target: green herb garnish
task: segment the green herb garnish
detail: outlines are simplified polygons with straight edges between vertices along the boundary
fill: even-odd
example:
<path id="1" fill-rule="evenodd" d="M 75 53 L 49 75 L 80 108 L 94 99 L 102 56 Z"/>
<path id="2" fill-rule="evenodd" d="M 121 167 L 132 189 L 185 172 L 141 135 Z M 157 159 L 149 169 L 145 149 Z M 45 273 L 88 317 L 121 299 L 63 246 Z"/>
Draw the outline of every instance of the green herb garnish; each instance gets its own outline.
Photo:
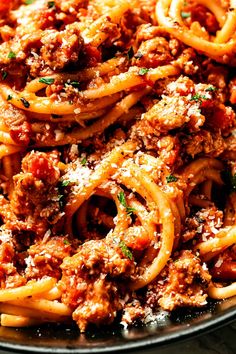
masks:
<path id="1" fill-rule="evenodd" d="M 58 200 L 60 207 L 63 207 L 64 205 L 64 200 L 65 202 L 64 195 L 62 194 L 58 194 Z"/>
<path id="2" fill-rule="evenodd" d="M 127 56 L 128 60 L 131 60 L 134 55 L 134 52 L 133 47 L 131 47 L 128 49 Z"/>
<path id="3" fill-rule="evenodd" d="M 86 166 L 87 163 L 87 159 L 85 157 L 80 161 L 82 162 L 80 162 L 82 166 Z"/>
<path id="4" fill-rule="evenodd" d="M 126 209 L 127 215 L 129 215 L 129 216 L 136 210 L 133 208 L 128 206 L 126 200 L 124 192 L 120 192 L 117 197 L 118 197 L 118 199 L 123 207 Z"/>
<path id="5" fill-rule="evenodd" d="M 75 88 L 78 88 L 80 84 L 78 81 L 73 81 L 69 83 L 69 84 Z"/>
<path id="6" fill-rule="evenodd" d="M 149 69 L 147 68 L 141 68 L 138 73 L 138 75 L 142 76 L 148 73 Z"/>
<path id="7" fill-rule="evenodd" d="M 66 239 L 64 239 L 63 243 L 66 245 L 70 245 L 70 242 Z"/>
<path id="8" fill-rule="evenodd" d="M 80 83 L 77 81 L 73 81 L 71 82 L 67 82 L 63 85 L 66 87 L 71 86 L 75 88 L 79 88 Z"/>
<path id="9" fill-rule="evenodd" d="M 11 59 L 15 59 L 16 58 L 16 54 L 12 51 L 11 50 L 8 54 L 8 58 Z"/>
<path id="10" fill-rule="evenodd" d="M 70 181 L 68 180 L 63 180 L 61 183 L 62 188 L 63 187 L 67 187 L 70 183 Z"/>
<path id="11" fill-rule="evenodd" d="M 120 241 L 119 246 L 123 254 L 124 255 L 131 260 L 132 260 L 133 256 L 132 253 L 125 243 L 124 241 Z"/>
<path id="12" fill-rule="evenodd" d="M 25 0 L 25 4 L 28 5 L 29 5 L 35 2 L 35 0 Z"/>
<path id="13" fill-rule="evenodd" d="M 55 80 L 54 78 L 40 78 L 39 81 L 41 83 L 49 85 L 53 84 Z"/>
<path id="14" fill-rule="evenodd" d="M 182 11 L 181 13 L 181 17 L 184 19 L 189 18 L 191 15 L 191 13 Z"/>
<path id="15" fill-rule="evenodd" d="M 7 97 L 7 101 L 10 101 L 13 97 L 13 96 L 9 94 Z"/>
<path id="16" fill-rule="evenodd" d="M 171 175 L 166 176 L 166 179 L 167 183 L 176 182 L 178 179 L 179 178 L 175 176 L 170 174 Z"/>
<path id="17" fill-rule="evenodd" d="M 211 86 L 207 88 L 206 87 L 205 91 L 210 92 L 216 91 L 218 89 L 215 87 Z"/>
<path id="18" fill-rule="evenodd" d="M 2 74 L 2 80 L 5 80 L 8 75 L 9 74 L 5 71 L 3 71 Z"/>
<path id="19" fill-rule="evenodd" d="M 24 98 L 20 98 L 20 100 L 23 104 L 25 108 L 29 108 L 30 107 L 30 103 Z"/>
<path id="20" fill-rule="evenodd" d="M 51 8 L 55 6 L 55 2 L 53 1 L 49 1 L 48 4 L 48 8 Z"/>
<path id="21" fill-rule="evenodd" d="M 191 97 L 190 100 L 190 101 L 194 101 L 198 102 L 202 100 L 202 99 L 207 100 L 209 100 L 207 99 L 209 98 L 204 95 L 198 94 L 200 93 L 197 93 Z"/>

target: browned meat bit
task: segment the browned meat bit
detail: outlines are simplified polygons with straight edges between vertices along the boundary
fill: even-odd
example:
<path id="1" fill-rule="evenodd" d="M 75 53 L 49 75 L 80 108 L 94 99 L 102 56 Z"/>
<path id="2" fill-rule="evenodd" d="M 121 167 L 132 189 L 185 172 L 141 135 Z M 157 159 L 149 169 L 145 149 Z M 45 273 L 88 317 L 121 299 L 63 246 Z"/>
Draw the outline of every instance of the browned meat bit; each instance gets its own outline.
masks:
<path id="1" fill-rule="evenodd" d="M 182 235 L 183 243 L 195 237 L 199 240 L 205 241 L 211 237 L 214 237 L 216 233 L 218 233 L 223 224 L 223 212 L 214 206 L 209 206 L 208 208 L 204 208 L 199 211 L 192 217 L 186 218 L 185 225 L 185 229 Z"/>
<path id="2" fill-rule="evenodd" d="M 122 300 L 119 299 L 123 290 L 125 293 L 126 281 L 130 276 L 134 274 L 134 265 L 133 261 L 125 257 L 119 246 L 113 243 L 109 243 L 105 240 L 90 240 L 78 248 L 78 253 L 71 257 L 65 258 L 61 266 L 62 270 L 62 278 L 59 284 L 62 290 L 62 301 L 73 308 L 73 318 L 77 323 L 81 331 L 84 331 L 90 323 L 98 325 L 112 323 L 116 315 L 117 311 L 122 309 Z"/>
<path id="3" fill-rule="evenodd" d="M 160 306 L 165 310 L 171 311 L 177 308 L 186 306 L 197 307 L 203 306 L 206 302 L 207 295 L 206 290 L 211 279 L 211 277 L 205 265 L 201 265 L 200 259 L 193 255 L 191 251 L 185 249 L 180 255 L 176 261 L 171 261 L 164 269 L 156 282 L 148 286 L 147 299 L 147 304 L 154 308 Z"/>
<path id="4" fill-rule="evenodd" d="M 228 73 L 228 69 L 224 66 L 216 64 L 213 64 L 211 61 L 207 66 L 206 70 L 207 78 L 207 82 L 208 82 L 219 89 L 221 93 L 222 92 L 227 93 L 227 89 Z"/>
<path id="5" fill-rule="evenodd" d="M 161 160 L 169 166 L 171 166 L 175 165 L 175 169 L 176 168 L 181 164 L 181 159 L 179 155 L 181 145 L 179 140 L 177 136 L 166 135 L 168 136 L 161 137 L 158 142 L 158 153 Z"/>
<path id="6" fill-rule="evenodd" d="M 203 129 L 199 132 L 186 136 L 181 140 L 185 147 L 186 153 L 192 157 L 192 158 L 199 154 L 203 153 L 211 157 L 216 157 L 220 155 L 225 150 L 226 146 L 226 144 L 220 132 L 214 132 L 212 133 L 206 130 Z"/>
<path id="7" fill-rule="evenodd" d="M 151 67 L 157 67 L 157 66 L 166 64 L 173 60 L 173 56 L 171 55 L 168 41 L 165 38 L 161 37 L 158 37 L 151 39 L 141 43 L 140 47 L 139 47 L 136 55 L 134 60 L 134 64 L 138 66 L 150 68 Z"/>
<path id="8" fill-rule="evenodd" d="M 125 305 L 124 310 L 122 315 L 121 324 L 122 324 L 126 327 L 127 326 L 136 323 L 134 322 L 144 318 L 145 314 L 145 311 L 143 307 L 138 300 L 134 299 L 132 302 Z"/>
<path id="9" fill-rule="evenodd" d="M 49 226 L 57 223 L 62 216 L 60 212 L 60 198 L 57 185 L 60 175 L 59 169 L 54 165 L 57 158 L 56 155 L 38 152 L 30 152 L 22 161 L 22 166 L 23 172 L 14 176 L 14 190 L 11 201 L 11 206 L 13 211 L 17 217 L 27 223 L 29 229 L 33 230 L 37 234 L 41 236 L 48 230 Z"/>
<path id="10" fill-rule="evenodd" d="M 182 96 L 176 97 L 163 96 L 162 100 L 153 106 L 148 112 L 143 115 L 143 119 L 145 119 L 158 131 L 164 133 L 174 129 L 179 128 L 186 124 L 193 130 L 197 130 L 203 125 L 205 120 L 204 116 L 200 113 L 199 106 L 198 102 L 191 101 L 186 97 Z"/>
<path id="11" fill-rule="evenodd" d="M 48 30 L 44 31 L 44 33 L 41 39 L 42 45 L 41 51 L 41 56 L 45 63 L 47 65 L 53 70 L 61 70 L 69 64 L 76 63 L 78 60 L 80 50 L 83 42 L 78 29 L 72 25 L 68 25 L 64 31 Z"/>
<path id="12" fill-rule="evenodd" d="M 27 120 L 27 118 L 25 114 L 24 115 L 24 111 L 8 103 L 4 103 L 3 101 L 0 101 L 0 114 L 1 118 L 9 129 L 10 131 L 11 138 L 18 144 L 23 145 L 28 145 L 30 141 L 31 133 L 31 126 Z"/>
<path id="13" fill-rule="evenodd" d="M 206 125 L 213 131 L 217 131 L 221 130 L 223 136 L 227 136 L 230 132 L 231 134 L 232 129 L 235 125 L 236 121 L 235 117 L 236 117 L 234 112 L 232 108 L 220 103 L 214 101 L 214 105 L 213 109 L 205 112 L 202 114 L 206 113 Z"/>
<path id="14" fill-rule="evenodd" d="M 140 43 L 143 41 L 145 41 L 156 37 L 163 36 L 169 36 L 164 29 L 158 26 L 154 26 L 150 24 L 152 23 L 144 23 L 146 24 L 142 24 L 139 26 L 138 27 L 136 35 L 136 40 L 139 44 Z"/>
<path id="15" fill-rule="evenodd" d="M 23 36 L 15 37 L 11 40 L 0 45 L 0 66 L 11 75 L 16 75 L 21 77 L 25 75 L 25 71 L 28 69 L 33 76 L 52 74 L 52 70 L 61 71 L 67 66 L 78 62 L 79 57 L 83 44 L 83 40 L 77 27 L 76 24 L 68 24 L 64 30 L 58 31 L 55 29 L 47 29 L 43 31 L 39 29 L 32 34 L 26 34 Z M 8 56 L 9 52 L 13 52 L 15 57 L 10 59 Z M 19 64 L 22 68 L 19 70 Z M 24 70 L 22 75 L 22 69 L 23 67 Z"/>
<path id="16" fill-rule="evenodd" d="M 12 239 L 11 231 L 6 229 L 0 231 L 0 283 L 1 289 L 4 288 L 12 288 L 20 286 L 25 284 L 26 283 L 26 279 L 18 273 L 18 272 L 15 265 L 15 252 L 13 243 L 11 237 Z"/>
<path id="17" fill-rule="evenodd" d="M 31 34 L 27 34 L 23 37 L 15 37 L 11 41 L 5 42 L 0 45 L 0 65 L 8 65 L 7 70 L 10 74 L 15 72 L 19 69 L 18 65 L 27 59 L 30 51 L 37 48 L 40 44 L 40 39 L 42 34 L 41 31 L 37 31 Z M 13 58 L 8 56 L 9 52 L 15 53 Z"/>
<path id="18" fill-rule="evenodd" d="M 18 220 L 12 209 L 10 204 L 8 200 L 1 195 L 0 198 L 0 213 L 1 219 L 4 223 L 6 225 L 7 229 L 13 230 L 18 229 L 16 230 L 23 229 L 24 229 L 24 222 Z"/>
<path id="19" fill-rule="evenodd" d="M 56 184 L 58 181 L 60 176 L 60 172 L 58 167 L 56 165 L 58 161 L 58 153 L 57 151 L 53 151 L 50 153 L 36 152 L 32 151 L 31 153 L 27 154 L 23 160 L 22 161 L 22 168 L 23 172 L 28 173 L 26 172 L 32 173 L 33 176 L 44 181 L 48 184 Z"/>
<path id="20" fill-rule="evenodd" d="M 66 0 L 68 1 L 60 0 L 55 0 L 55 6 L 59 8 L 62 11 L 66 13 L 68 12 L 70 13 L 79 12 L 77 11 L 81 8 L 86 8 L 88 3 L 88 0 Z"/>
<path id="21" fill-rule="evenodd" d="M 219 24 L 217 20 L 213 14 L 204 6 L 200 4 L 195 4 L 192 6 L 190 5 L 186 7 L 186 11 L 190 11 L 191 13 L 191 19 L 193 23 L 197 22 L 209 32 L 214 34 L 218 29 L 219 31 Z"/>
<path id="22" fill-rule="evenodd" d="M 71 255 L 72 251 L 71 245 L 67 238 L 63 237 L 51 237 L 48 235 L 47 239 L 37 243 L 31 246 L 28 250 L 28 256 L 25 260 L 27 267 L 25 273 L 27 279 L 39 278 L 39 279 L 46 275 L 59 279 L 60 279 L 61 275 L 61 271 L 60 266 L 64 258 Z"/>
<path id="23" fill-rule="evenodd" d="M 156 21 L 156 19 L 154 15 L 155 13 L 155 9 L 156 1 L 154 0 L 141 0 L 139 1 L 140 7 L 140 11 L 139 15 L 143 20 L 144 18 L 145 22 L 151 23 L 155 23 Z"/>

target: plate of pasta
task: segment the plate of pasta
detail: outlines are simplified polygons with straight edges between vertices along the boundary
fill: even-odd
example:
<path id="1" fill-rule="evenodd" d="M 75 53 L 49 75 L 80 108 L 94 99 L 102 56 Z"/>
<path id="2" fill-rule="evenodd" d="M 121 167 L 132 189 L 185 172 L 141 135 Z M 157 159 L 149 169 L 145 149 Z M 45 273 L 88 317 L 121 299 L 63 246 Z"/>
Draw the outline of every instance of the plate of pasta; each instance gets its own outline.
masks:
<path id="1" fill-rule="evenodd" d="M 34 338 L 34 333 L 60 333 L 63 348 L 69 345 L 70 333 L 79 338 L 73 350 L 104 349 L 107 327 L 116 333 L 110 348 L 126 349 L 130 340 L 134 347 L 176 339 L 233 319 L 236 308 L 236 38 L 236 4 L 234 0 L 80 0 L 0 0 L 0 282 L 0 340 L 10 348 L 28 337 Z M 100 333 L 100 341 L 89 337 L 89 333 Z M 186 325 L 185 314 L 192 318 Z"/>

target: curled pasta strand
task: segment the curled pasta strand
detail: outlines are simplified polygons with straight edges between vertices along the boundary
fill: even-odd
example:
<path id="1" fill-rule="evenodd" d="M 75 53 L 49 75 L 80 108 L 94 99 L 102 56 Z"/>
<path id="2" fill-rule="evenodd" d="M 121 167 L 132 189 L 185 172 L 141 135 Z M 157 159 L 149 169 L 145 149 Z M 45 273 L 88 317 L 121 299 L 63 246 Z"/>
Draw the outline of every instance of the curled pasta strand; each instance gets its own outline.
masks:
<path id="1" fill-rule="evenodd" d="M 147 268 L 141 276 L 131 284 L 131 289 L 136 290 L 146 285 L 152 281 L 160 272 L 166 264 L 170 256 L 173 247 L 174 239 L 174 219 L 169 201 L 165 195 L 156 184 L 152 180 L 147 174 L 134 164 L 129 164 L 128 168 L 132 176 L 132 179 L 126 177 L 127 186 L 128 188 L 133 187 L 144 199 L 149 200 L 148 204 L 150 208 L 154 208 L 154 210 L 158 210 L 159 220 L 161 227 L 161 244 L 160 249 L 157 256 Z M 124 183 L 124 178 L 121 174 L 120 178 Z M 137 181 L 135 184 L 135 180 Z"/>
<path id="2" fill-rule="evenodd" d="M 215 235 L 215 237 L 206 241 L 200 243 L 195 246 L 195 247 L 199 252 L 202 258 L 205 259 L 209 260 L 221 251 L 231 246 L 236 243 L 236 226 L 231 226 L 233 227 L 227 227 L 219 231 L 219 233 Z"/>
<path id="3" fill-rule="evenodd" d="M 11 315 L 7 314 L 1 314 L 0 316 L 0 320 L 1 326 L 8 327 L 20 328 L 21 327 L 29 327 L 38 325 L 42 323 L 43 323 L 43 321 L 39 319 L 22 316 Z"/>
<path id="4" fill-rule="evenodd" d="M 103 160 L 98 168 L 94 171 L 89 180 L 87 184 L 83 188 L 83 193 L 79 193 L 75 196 L 67 203 L 66 207 L 67 223 L 66 221 L 67 228 L 67 232 L 72 235 L 72 218 L 74 214 L 79 208 L 83 203 L 84 201 L 88 200 L 90 196 L 94 193 L 97 187 L 102 184 L 102 182 L 110 177 L 117 169 L 124 159 L 126 155 L 132 154 L 136 148 L 136 144 L 132 142 L 127 142 L 120 146 L 121 147 L 114 148 L 110 154 Z"/>
<path id="5" fill-rule="evenodd" d="M 104 108 L 111 105 L 115 101 L 120 97 L 119 93 L 115 98 L 111 96 L 109 97 L 99 99 L 92 102 L 82 104 L 80 103 L 76 104 L 68 102 L 69 101 L 61 102 L 52 100 L 50 97 L 38 97 L 33 93 L 26 91 L 19 93 L 10 88 L 9 86 L 1 84 L 0 87 L 0 92 L 6 101 L 9 95 L 12 96 L 11 103 L 15 106 L 21 109 L 42 114 L 51 114 L 62 115 L 82 113 L 94 111 Z M 22 102 L 22 99 L 24 99 L 28 102 L 29 106 L 27 109 Z"/>
<path id="6" fill-rule="evenodd" d="M 108 13 L 100 17 L 95 21 L 86 29 L 82 32 L 82 36 L 85 42 L 85 43 L 89 43 L 94 46 L 97 47 L 103 43 L 108 37 L 109 35 L 109 31 L 108 33 L 100 31 L 100 29 L 108 20 L 109 18 L 109 22 L 115 23 L 119 23 L 121 21 L 120 20 L 127 10 L 131 8 L 132 4 L 130 2 L 122 1 L 124 0 L 119 0 L 118 5 L 110 9 Z"/>
<path id="7" fill-rule="evenodd" d="M 125 62 L 125 57 L 119 57 L 110 59 L 105 62 L 98 65 L 94 67 L 88 68 L 77 72 L 71 73 L 64 73 L 54 74 L 47 77 L 50 78 L 57 82 L 61 83 L 77 81 L 82 82 L 94 79 L 99 75 L 101 77 L 105 75 L 114 70 Z M 35 93 L 47 87 L 47 84 L 40 82 L 40 78 L 36 78 L 28 83 L 25 88 L 25 92 L 26 91 L 30 93 Z"/>
<path id="8" fill-rule="evenodd" d="M 236 282 L 233 282 L 233 283 L 227 286 L 223 287 L 217 287 L 212 284 L 209 286 L 208 291 L 208 295 L 213 299 L 219 300 L 226 299 L 232 297 L 236 295 Z"/>
<path id="9" fill-rule="evenodd" d="M 32 296 L 41 292 L 43 292 L 47 291 L 51 289 L 55 286 L 56 280 L 53 278 L 48 277 L 35 281 L 33 281 L 29 282 L 25 285 L 15 288 L 4 289 L 0 290 L 0 302 L 23 299 L 29 296 Z"/>
<path id="10" fill-rule="evenodd" d="M 225 22 L 223 26 L 220 31 L 217 32 L 216 37 L 214 42 L 217 43 L 225 43 L 230 40 L 230 38 L 234 35 L 236 28 L 236 6 L 235 1 L 230 0 L 230 8 L 227 14 L 227 17 Z"/>
<path id="11" fill-rule="evenodd" d="M 173 19 L 169 17 L 169 8 L 171 4 L 171 0 L 158 0 L 156 7 L 156 17 L 159 24 L 164 27 L 166 31 L 187 45 L 196 49 L 197 50 L 202 52 L 211 58 L 221 61 L 224 56 L 227 55 L 230 57 L 235 53 L 236 45 L 235 39 L 231 39 L 226 43 L 215 43 L 204 39 L 197 36 L 190 30 L 183 27 L 178 23 L 178 19 Z M 183 4 L 183 0 L 178 0 L 181 1 L 182 6 Z"/>
<path id="12" fill-rule="evenodd" d="M 64 134 L 62 139 L 54 140 L 50 139 L 50 142 L 46 139 L 43 141 L 37 143 L 36 146 L 40 147 L 43 146 L 54 146 L 70 144 L 75 144 L 105 130 L 108 127 L 113 124 L 125 113 L 134 105 L 138 102 L 140 98 L 148 93 L 150 89 L 147 88 L 143 90 L 129 94 L 119 102 L 103 117 L 99 119 L 95 122 L 89 126 L 85 128 L 76 128 L 70 133 Z"/>
<path id="13" fill-rule="evenodd" d="M 138 75 L 139 69 L 134 67 L 134 70 L 123 73 L 112 77 L 109 83 L 106 83 L 97 88 L 93 89 L 89 89 L 81 92 L 81 97 L 88 99 L 95 99 L 101 97 L 108 96 L 113 94 L 139 85 L 146 84 L 147 80 L 154 82 L 164 77 L 177 75 L 179 73 L 179 69 L 173 65 L 167 65 L 155 68 L 148 71 L 145 79 L 142 75 Z"/>

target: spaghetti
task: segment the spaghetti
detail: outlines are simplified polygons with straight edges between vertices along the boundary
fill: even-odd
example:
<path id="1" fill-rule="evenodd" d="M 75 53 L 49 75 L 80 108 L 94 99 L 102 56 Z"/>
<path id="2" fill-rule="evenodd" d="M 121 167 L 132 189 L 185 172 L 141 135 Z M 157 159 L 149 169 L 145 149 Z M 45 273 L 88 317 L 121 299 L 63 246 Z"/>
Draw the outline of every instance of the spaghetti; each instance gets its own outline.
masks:
<path id="1" fill-rule="evenodd" d="M 236 163 L 235 119 L 236 81 L 234 70 L 236 54 L 236 13 L 235 2 L 196 0 L 133 0 L 129 2 L 122 0 L 75 0 L 35 1 L 12 0 L 0 5 L 0 198 L 0 300 L 1 326 L 16 327 L 38 326 L 46 322 L 76 322 L 81 331 L 86 331 L 92 323 L 98 326 L 111 323 L 121 316 L 121 323 L 126 326 L 138 321 L 146 321 L 161 308 L 172 311 L 179 307 L 203 307 L 209 298 L 220 300 L 236 295 Z"/>

